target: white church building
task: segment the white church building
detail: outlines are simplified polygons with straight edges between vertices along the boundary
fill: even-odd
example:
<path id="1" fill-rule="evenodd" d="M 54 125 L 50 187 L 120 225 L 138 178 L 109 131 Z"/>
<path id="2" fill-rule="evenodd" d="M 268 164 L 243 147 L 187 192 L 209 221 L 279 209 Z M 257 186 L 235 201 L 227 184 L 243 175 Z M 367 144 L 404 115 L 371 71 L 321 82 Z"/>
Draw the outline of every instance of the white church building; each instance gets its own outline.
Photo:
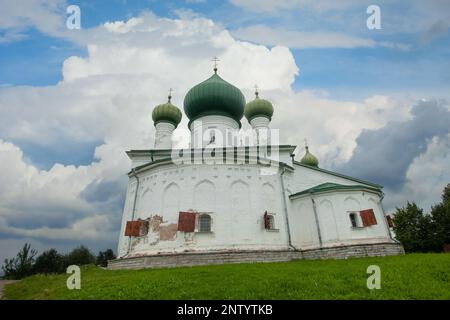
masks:
<path id="1" fill-rule="evenodd" d="M 285 261 L 293 259 L 338 258 L 403 254 L 403 247 L 392 237 L 382 204 L 383 193 L 380 185 L 347 176 L 321 168 L 318 159 L 307 149 L 301 160 L 296 160 L 294 154 L 296 146 L 279 144 L 277 130 L 270 128 L 272 116 L 276 116 L 276 109 L 256 91 L 254 100 L 247 103 L 241 91 L 221 78 L 214 67 L 214 73 L 210 78 L 191 88 L 184 98 L 184 112 L 189 120 L 188 128 L 191 134 L 190 147 L 186 149 L 172 149 L 172 134 L 182 119 L 182 111 L 171 103 L 170 95 L 167 103 L 155 106 L 152 115 L 156 131 L 154 148 L 147 150 L 131 150 L 126 153 L 132 161 L 118 245 L 118 258 L 109 262 L 109 268 L 135 268 L 243 262 Z M 251 126 L 251 132 L 243 135 L 240 124 L 244 116 Z"/>

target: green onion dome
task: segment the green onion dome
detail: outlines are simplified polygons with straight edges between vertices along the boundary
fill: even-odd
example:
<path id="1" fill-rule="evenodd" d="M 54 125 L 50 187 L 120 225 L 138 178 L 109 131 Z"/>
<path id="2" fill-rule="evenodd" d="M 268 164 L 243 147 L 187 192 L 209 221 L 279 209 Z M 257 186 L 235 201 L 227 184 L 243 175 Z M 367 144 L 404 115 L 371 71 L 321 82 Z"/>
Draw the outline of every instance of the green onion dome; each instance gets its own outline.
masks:
<path id="1" fill-rule="evenodd" d="M 255 95 L 256 96 L 254 100 L 246 104 L 244 111 L 245 116 L 248 121 L 250 122 L 254 117 L 261 116 L 266 117 L 270 120 L 271 120 L 274 110 L 272 103 L 264 99 L 260 99 L 258 91 L 257 92 L 256 90 Z"/>
<path id="2" fill-rule="evenodd" d="M 154 122 L 155 126 L 158 122 L 167 122 L 172 123 L 176 128 L 179 123 L 180 123 L 182 116 L 182 114 L 179 108 L 175 106 L 171 103 L 171 98 L 170 94 L 168 98 L 169 98 L 167 103 L 156 106 L 153 110 L 152 114 L 152 118 Z"/>
<path id="3" fill-rule="evenodd" d="M 306 152 L 300 162 L 305 165 L 311 166 L 314 167 L 318 167 L 319 162 L 317 158 L 312 154 L 309 151 L 309 149 L 307 145 L 306 148 Z"/>
<path id="4" fill-rule="evenodd" d="M 245 101 L 244 95 L 242 93 L 239 89 L 222 79 L 217 73 L 215 68 L 215 73 L 208 79 L 190 89 L 184 99 L 184 110 L 187 116 L 190 120 L 189 125 L 195 120 L 203 116 L 210 115 L 221 115 L 233 118 L 241 126 L 240 121 L 244 113 Z"/>

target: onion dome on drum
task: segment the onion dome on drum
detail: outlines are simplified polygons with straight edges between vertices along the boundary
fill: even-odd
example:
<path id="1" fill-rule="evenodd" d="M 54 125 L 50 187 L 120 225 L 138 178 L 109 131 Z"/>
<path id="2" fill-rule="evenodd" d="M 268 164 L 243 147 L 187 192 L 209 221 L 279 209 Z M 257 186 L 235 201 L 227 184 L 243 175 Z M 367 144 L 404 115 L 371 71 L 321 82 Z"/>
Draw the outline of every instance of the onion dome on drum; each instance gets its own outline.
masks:
<path id="1" fill-rule="evenodd" d="M 153 120 L 155 125 L 159 122 L 167 122 L 171 123 L 176 127 L 180 122 L 182 118 L 182 114 L 179 108 L 172 104 L 171 101 L 171 95 L 169 95 L 168 98 L 168 102 L 164 104 L 159 105 L 155 107 L 152 113 L 152 118 Z"/>
<path id="2" fill-rule="evenodd" d="M 232 118 L 241 125 L 240 121 L 244 115 L 245 100 L 244 96 L 240 90 L 236 87 L 222 79 L 217 73 L 217 69 L 215 68 L 215 73 L 208 79 L 190 89 L 184 99 L 184 110 L 190 121 L 189 125 L 195 120 L 201 117 L 209 115 L 221 115 Z"/>
<path id="3" fill-rule="evenodd" d="M 267 100 L 259 98 L 259 92 L 255 90 L 255 99 L 247 104 L 245 107 L 244 112 L 246 118 L 249 122 L 254 118 L 260 116 L 265 117 L 271 120 L 274 110 L 272 103 Z"/>

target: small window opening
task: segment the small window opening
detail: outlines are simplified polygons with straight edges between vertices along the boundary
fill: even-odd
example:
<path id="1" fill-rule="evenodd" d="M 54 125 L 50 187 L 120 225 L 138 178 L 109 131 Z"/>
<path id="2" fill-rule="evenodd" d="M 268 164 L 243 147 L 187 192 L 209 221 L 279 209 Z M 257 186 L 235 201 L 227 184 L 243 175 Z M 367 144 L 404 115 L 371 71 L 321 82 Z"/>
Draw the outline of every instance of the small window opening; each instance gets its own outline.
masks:
<path id="1" fill-rule="evenodd" d="M 349 216 L 351 223 L 352 227 L 354 228 L 358 227 L 357 214 L 353 212 L 349 214 Z"/>
<path id="2" fill-rule="evenodd" d="M 210 232 L 211 230 L 211 219 L 210 215 L 206 214 L 203 214 L 199 216 L 199 232 Z"/>

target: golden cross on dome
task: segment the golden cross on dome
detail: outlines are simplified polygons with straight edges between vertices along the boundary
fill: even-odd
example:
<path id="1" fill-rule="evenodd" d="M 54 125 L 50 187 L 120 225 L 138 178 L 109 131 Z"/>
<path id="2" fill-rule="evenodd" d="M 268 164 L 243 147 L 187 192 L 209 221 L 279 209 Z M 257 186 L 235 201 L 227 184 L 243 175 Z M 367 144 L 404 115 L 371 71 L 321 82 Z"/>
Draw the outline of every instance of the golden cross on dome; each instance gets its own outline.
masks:
<path id="1" fill-rule="evenodd" d="M 211 61 L 215 62 L 214 63 L 214 71 L 216 74 L 217 70 L 217 67 L 218 63 L 216 62 L 220 61 L 216 55 Z"/>

